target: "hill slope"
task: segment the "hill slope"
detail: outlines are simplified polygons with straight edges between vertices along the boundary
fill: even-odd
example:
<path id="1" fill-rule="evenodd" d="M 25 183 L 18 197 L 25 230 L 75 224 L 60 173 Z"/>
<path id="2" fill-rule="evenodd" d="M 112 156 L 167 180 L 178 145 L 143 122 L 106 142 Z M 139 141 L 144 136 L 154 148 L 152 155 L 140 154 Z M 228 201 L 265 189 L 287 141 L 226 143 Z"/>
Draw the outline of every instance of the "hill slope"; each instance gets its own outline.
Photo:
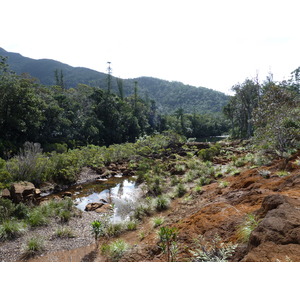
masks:
<path id="1" fill-rule="evenodd" d="M 147 77 L 141 77 L 133 79 L 124 79 L 123 82 L 125 97 L 134 94 L 134 82 L 138 81 L 138 92 L 140 97 L 155 100 L 160 111 L 164 113 L 171 113 L 179 108 L 183 108 L 185 112 L 193 113 L 194 111 L 199 113 L 220 112 L 223 106 L 227 103 L 228 97 L 223 93 L 202 87 L 196 87 L 177 82 L 171 82 L 155 78 Z M 78 67 L 73 67 L 57 61 L 49 59 L 40 59 L 38 60 L 25 57 L 17 53 L 8 52 L 0 47 L 0 55 L 8 58 L 7 62 L 11 69 L 18 74 L 27 73 L 36 78 L 44 85 L 55 85 L 55 78 L 54 74 L 55 70 L 62 70 L 64 77 L 64 81 L 67 88 L 75 87 L 79 83 L 95 86 L 106 89 L 107 85 L 107 74 L 86 68 Z M 113 77 L 112 84 L 112 88 L 115 93 L 118 93 L 116 78 Z"/>

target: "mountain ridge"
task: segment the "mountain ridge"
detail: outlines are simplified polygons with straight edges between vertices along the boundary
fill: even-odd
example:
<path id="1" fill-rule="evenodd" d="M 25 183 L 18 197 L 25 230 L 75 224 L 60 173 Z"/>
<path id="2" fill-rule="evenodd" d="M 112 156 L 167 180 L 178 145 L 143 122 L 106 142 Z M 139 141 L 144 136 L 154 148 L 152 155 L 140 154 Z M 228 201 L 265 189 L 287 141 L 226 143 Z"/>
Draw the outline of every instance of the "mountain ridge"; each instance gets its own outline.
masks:
<path id="1" fill-rule="evenodd" d="M 155 100 L 159 110 L 164 113 L 172 113 L 179 108 L 183 108 L 184 112 L 189 113 L 197 112 L 198 113 L 211 113 L 220 112 L 228 100 L 228 96 L 221 92 L 203 87 L 198 87 L 187 85 L 177 81 L 170 81 L 152 77 L 143 76 L 138 78 L 126 79 L 122 79 L 125 96 L 129 96 L 134 94 L 135 81 L 138 85 L 138 93 L 140 97 L 148 99 Z M 55 70 L 62 71 L 66 88 L 76 87 L 79 83 L 101 88 L 106 90 L 107 86 L 107 74 L 84 67 L 74 67 L 58 61 L 50 59 L 34 59 L 23 56 L 19 53 L 9 52 L 0 47 L 0 55 L 7 58 L 7 62 L 11 69 L 18 74 L 27 73 L 39 80 L 41 84 L 48 85 L 55 85 L 55 78 L 54 74 Z M 118 87 L 116 77 L 112 76 L 112 91 L 118 94 Z"/>

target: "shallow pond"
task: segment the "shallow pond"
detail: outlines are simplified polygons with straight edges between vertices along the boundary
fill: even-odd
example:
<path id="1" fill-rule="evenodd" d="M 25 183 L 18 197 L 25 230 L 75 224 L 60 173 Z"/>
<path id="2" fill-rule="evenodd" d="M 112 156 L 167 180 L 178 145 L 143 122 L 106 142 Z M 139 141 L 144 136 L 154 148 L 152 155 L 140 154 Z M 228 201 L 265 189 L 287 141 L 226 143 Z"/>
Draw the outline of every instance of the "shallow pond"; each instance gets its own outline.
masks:
<path id="1" fill-rule="evenodd" d="M 78 187 L 69 190 L 74 194 L 73 199 L 75 199 L 76 207 L 81 210 L 84 211 L 87 204 L 92 203 L 108 203 L 113 205 L 113 213 L 111 217 L 111 221 L 115 223 L 127 220 L 130 216 L 134 209 L 137 200 L 141 195 L 141 188 L 137 185 L 135 177 L 113 177 L 104 181 L 97 181 L 81 185 L 82 189 L 78 190 Z"/>

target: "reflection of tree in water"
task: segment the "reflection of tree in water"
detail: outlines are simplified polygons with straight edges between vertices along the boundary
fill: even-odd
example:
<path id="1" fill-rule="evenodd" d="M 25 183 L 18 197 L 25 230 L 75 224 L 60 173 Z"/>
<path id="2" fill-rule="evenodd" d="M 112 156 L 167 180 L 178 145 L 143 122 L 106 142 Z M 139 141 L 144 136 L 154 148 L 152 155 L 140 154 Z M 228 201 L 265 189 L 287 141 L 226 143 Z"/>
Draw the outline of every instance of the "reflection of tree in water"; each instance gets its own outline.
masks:
<path id="1" fill-rule="evenodd" d="M 124 188 L 124 182 L 123 181 L 119 184 L 118 194 L 117 195 L 119 199 L 120 197 L 120 200 L 123 194 Z"/>

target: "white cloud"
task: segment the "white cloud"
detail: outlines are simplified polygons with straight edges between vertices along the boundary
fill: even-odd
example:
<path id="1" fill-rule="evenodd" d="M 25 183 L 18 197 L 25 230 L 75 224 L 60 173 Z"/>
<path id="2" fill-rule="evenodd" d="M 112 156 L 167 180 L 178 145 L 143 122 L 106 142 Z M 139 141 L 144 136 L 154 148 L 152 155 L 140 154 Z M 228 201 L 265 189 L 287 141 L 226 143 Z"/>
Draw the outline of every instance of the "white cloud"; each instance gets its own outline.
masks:
<path id="1" fill-rule="evenodd" d="M 1 4 L 3 13 L 0 20 L 2 30 L 0 46 L 9 51 L 14 51 L 33 58 L 52 58 L 76 66 L 83 66 L 102 71 L 106 71 L 106 61 L 112 60 L 113 74 L 124 78 L 143 76 L 151 76 L 169 80 L 175 80 L 198 86 L 204 86 L 218 90 L 228 92 L 232 85 L 249 77 L 254 77 L 258 71 L 263 80 L 270 70 L 279 77 L 288 76 L 299 64 L 298 58 L 300 47 L 297 22 L 298 16 L 298 2 L 293 0 L 278 1 L 260 0 L 245 1 L 241 0 L 180 1 L 158 0 L 147 1 L 127 0 L 84 0 L 71 1 L 61 0 L 26 0 L 10 0 Z"/>

